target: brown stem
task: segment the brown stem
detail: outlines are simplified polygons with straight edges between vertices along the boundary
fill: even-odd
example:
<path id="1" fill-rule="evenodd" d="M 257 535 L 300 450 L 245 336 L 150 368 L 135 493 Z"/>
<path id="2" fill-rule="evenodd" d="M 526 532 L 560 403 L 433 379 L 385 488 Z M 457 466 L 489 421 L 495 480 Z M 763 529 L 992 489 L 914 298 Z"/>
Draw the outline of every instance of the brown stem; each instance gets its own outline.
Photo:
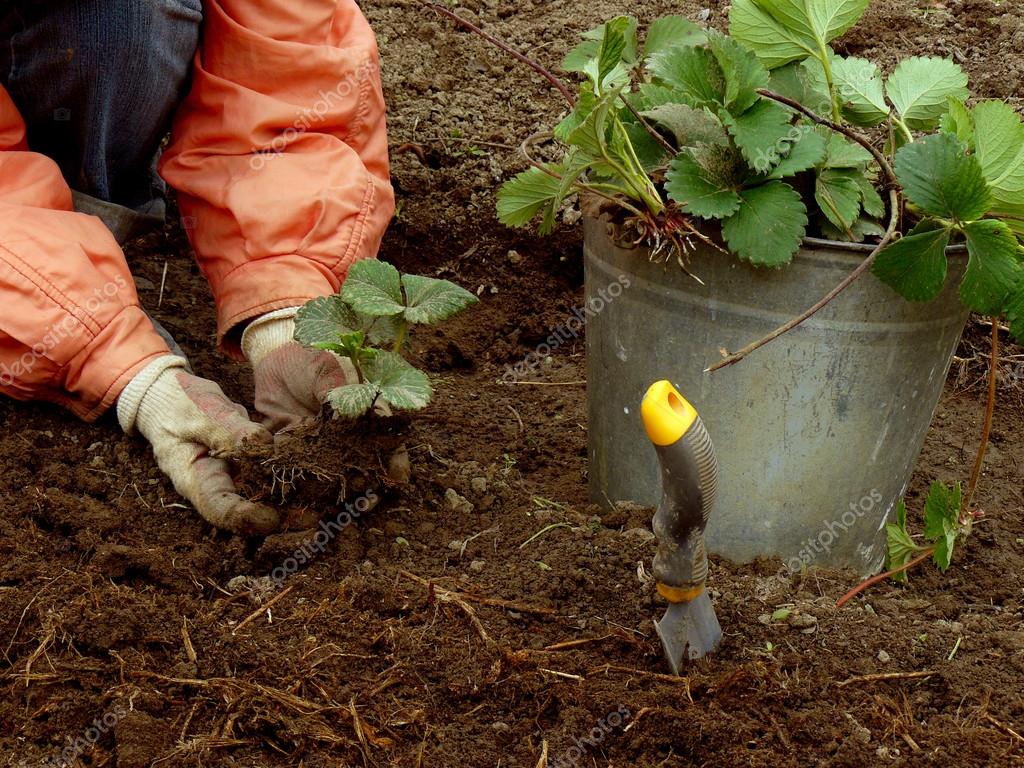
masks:
<path id="1" fill-rule="evenodd" d="M 993 421 L 993 417 L 997 391 L 997 373 L 999 356 L 999 327 L 998 318 L 993 316 L 992 329 L 988 395 L 981 438 L 973 469 L 970 478 L 962 509 L 969 512 L 980 476 Z"/>
<path id="2" fill-rule="evenodd" d="M 767 89 L 758 89 L 758 94 L 764 97 L 781 103 L 803 114 L 813 122 L 828 128 L 833 131 L 844 135 L 862 146 L 871 153 L 882 170 L 889 185 L 898 187 L 899 183 L 894 171 L 884 154 L 876 148 L 866 136 L 846 126 L 820 116 L 808 108 L 796 101 Z"/>
<path id="3" fill-rule="evenodd" d="M 512 47 L 473 24 L 442 5 L 424 0 L 416 0 L 422 5 L 456 22 L 531 68 L 547 80 L 552 86 L 558 90 L 572 108 L 575 104 L 575 99 L 569 88 L 551 72 L 538 62 L 512 48 Z"/>
<path id="4" fill-rule="evenodd" d="M 741 361 L 751 353 L 797 327 L 826 306 L 855 281 L 871 266 L 879 253 L 891 242 L 897 227 L 899 211 L 899 192 L 895 189 L 890 189 L 890 221 L 885 235 L 876 247 L 854 271 L 830 292 L 805 312 L 779 327 L 763 338 L 748 345 L 736 353 L 731 354 L 705 369 L 705 373 L 712 373 Z"/>
<path id="5" fill-rule="evenodd" d="M 890 577 L 906 571 L 922 562 L 934 553 L 934 547 L 929 547 L 918 556 L 902 566 L 872 577 L 860 583 L 837 601 L 836 608 L 840 608 L 847 602 L 857 595 L 874 585 Z"/>
<path id="6" fill-rule="evenodd" d="M 651 137 L 655 139 L 670 155 L 676 155 L 678 150 L 650 125 L 650 124 L 640 113 L 633 104 L 628 101 L 624 94 L 620 94 L 620 98 L 630 112 L 640 123 Z"/>

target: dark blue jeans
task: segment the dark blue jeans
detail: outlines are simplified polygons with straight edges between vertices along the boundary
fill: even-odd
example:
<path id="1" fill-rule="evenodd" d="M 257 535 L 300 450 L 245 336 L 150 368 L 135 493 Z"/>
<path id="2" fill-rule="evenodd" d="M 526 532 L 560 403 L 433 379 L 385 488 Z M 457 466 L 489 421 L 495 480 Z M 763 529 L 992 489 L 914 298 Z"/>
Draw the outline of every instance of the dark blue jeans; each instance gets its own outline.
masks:
<path id="1" fill-rule="evenodd" d="M 122 242 L 163 223 L 165 186 L 155 172 L 155 161 L 174 111 L 185 92 L 190 63 L 197 47 L 202 16 L 200 0 L 0 0 L 0 79 L 26 122 L 29 148 L 55 159 L 73 192 L 77 209 L 100 216 Z"/>

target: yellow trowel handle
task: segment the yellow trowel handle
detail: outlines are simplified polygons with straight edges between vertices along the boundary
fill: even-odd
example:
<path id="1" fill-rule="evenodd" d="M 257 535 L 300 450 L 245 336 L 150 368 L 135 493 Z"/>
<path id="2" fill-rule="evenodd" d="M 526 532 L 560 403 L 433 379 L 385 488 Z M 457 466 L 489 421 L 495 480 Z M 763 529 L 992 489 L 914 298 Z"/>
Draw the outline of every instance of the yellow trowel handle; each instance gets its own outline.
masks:
<path id="1" fill-rule="evenodd" d="M 652 525 L 659 545 L 653 566 L 659 593 L 671 603 L 688 603 L 703 593 L 707 572 L 707 558 L 704 540 L 704 533 L 714 501 L 718 474 L 717 459 L 711 439 L 694 407 L 667 381 L 659 381 L 650 387 L 642 403 L 641 413 L 648 436 L 655 447 L 661 467 L 663 494 Z"/>

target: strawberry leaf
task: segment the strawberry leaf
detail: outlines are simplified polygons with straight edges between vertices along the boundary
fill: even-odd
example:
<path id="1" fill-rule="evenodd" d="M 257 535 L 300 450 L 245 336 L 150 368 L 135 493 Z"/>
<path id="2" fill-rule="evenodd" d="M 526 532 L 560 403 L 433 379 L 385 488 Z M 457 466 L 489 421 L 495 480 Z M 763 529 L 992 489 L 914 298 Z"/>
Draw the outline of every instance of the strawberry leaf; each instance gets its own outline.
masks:
<path id="1" fill-rule="evenodd" d="M 703 30 L 685 17 L 676 15 L 662 17 L 652 23 L 648 29 L 642 56 L 646 58 L 674 47 L 700 45 L 706 42 L 707 36 Z"/>
<path id="2" fill-rule="evenodd" d="M 935 544 L 934 561 L 942 572 L 947 571 L 950 565 L 959 528 L 959 519 L 962 501 L 960 483 L 955 483 L 952 490 L 939 481 L 935 481 L 931 487 L 925 505 L 925 537 Z"/>
<path id="3" fill-rule="evenodd" d="M 961 221 L 971 221 L 981 218 L 989 209 L 991 201 L 990 188 L 984 177 L 982 167 L 977 157 L 967 154 L 957 138 L 947 133 L 928 135 L 921 140 L 902 147 L 896 154 L 895 170 L 908 198 L 928 214 Z"/>
<path id="4" fill-rule="evenodd" d="M 736 212 L 740 205 L 739 187 L 737 171 L 740 162 L 733 148 L 717 145 L 701 145 L 681 153 L 670 164 L 665 189 L 670 198 L 678 203 L 684 212 L 705 218 L 725 218 Z"/>
<path id="5" fill-rule="evenodd" d="M 402 277 L 402 284 L 405 291 L 407 303 L 404 315 L 406 320 L 411 323 L 432 324 L 442 321 L 478 302 L 477 297 L 463 288 L 448 281 L 405 273 Z"/>
<path id="6" fill-rule="evenodd" d="M 742 190 L 739 194 L 741 201 L 740 209 L 723 223 L 723 235 L 730 249 L 743 259 L 756 265 L 777 267 L 790 262 L 804 235 L 808 221 L 805 207 L 798 193 L 791 186 L 779 181 L 771 181 L 762 185 Z"/>
<path id="7" fill-rule="evenodd" d="M 521 227 L 527 225 L 544 207 L 551 207 L 555 201 L 560 201 L 562 181 L 558 175 L 560 166 L 548 165 L 547 169 L 550 173 L 535 167 L 520 173 L 502 185 L 497 196 L 497 211 L 499 220 L 505 225 L 513 227 Z M 553 220 L 545 221 L 542 232 L 553 226 Z"/>
<path id="8" fill-rule="evenodd" d="M 396 409 L 414 410 L 424 408 L 432 398 L 433 391 L 428 378 L 399 355 L 392 352 L 380 351 L 374 359 L 365 365 L 363 370 L 367 383 L 375 385 L 380 397 Z"/>
<path id="9" fill-rule="evenodd" d="M 792 112 L 778 103 L 766 100 L 760 100 L 738 117 L 722 109 L 719 114 L 747 162 L 758 172 L 767 173 L 780 159 L 781 153 L 787 149 L 796 129 L 791 124 Z"/>
<path id="10" fill-rule="evenodd" d="M 872 127 L 882 122 L 888 117 L 890 109 L 885 98 L 881 71 L 877 65 L 865 59 L 854 57 L 844 58 L 836 56 L 831 58 L 835 86 L 839 94 L 844 116 L 853 125 Z"/>
<path id="11" fill-rule="evenodd" d="M 757 54 L 769 70 L 809 56 L 817 56 L 827 44 L 854 26 L 868 7 L 869 0 L 755 0 L 734 0 L 730 13 L 730 34 Z"/>
<path id="12" fill-rule="evenodd" d="M 993 211 L 996 215 L 1003 214 L 1024 218 L 1024 123 L 1010 106 L 1000 101 L 986 101 L 977 105 L 971 114 L 974 127 L 973 134 L 977 157 L 981 165 L 984 176 L 992 190 Z"/>
<path id="13" fill-rule="evenodd" d="M 886 85 L 888 96 L 903 121 L 911 130 L 930 131 L 938 127 L 941 117 L 949 110 L 949 98 L 964 100 L 969 96 L 967 74 L 955 63 L 947 59 L 932 57 L 912 57 L 901 62 L 889 78 Z"/>
<path id="14" fill-rule="evenodd" d="M 400 315 L 405 309 L 398 270 L 390 264 L 374 259 L 364 259 L 355 263 L 350 267 L 340 293 L 341 297 L 354 311 L 372 316 Z"/>
<path id="15" fill-rule="evenodd" d="M 987 219 L 968 223 L 964 228 L 969 254 L 969 262 L 960 290 L 961 297 L 965 305 L 977 312 L 988 315 L 998 315 L 1003 313 L 1007 297 L 1020 286 L 1024 273 L 1019 256 L 1019 246 L 1013 233 L 1005 223 L 997 220 Z"/>
<path id="16" fill-rule="evenodd" d="M 860 215 L 862 194 L 857 178 L 861 173 L 851 170 L 825 169 L 818 174 L 815 190 L 815 200 L 826 218 L 837 228 L 844 231 L 850 229 Z"/>
<path id="17" fill-rule="evenodd" d="M 928 219 L 919 224 L 908 234 L 890 245 L 877 256 L 872 268 L 874 275 L 907 299 L 913 301 L 931 301 L 941 292 L 946 282 L 948 265 L 945 252 L 950 240 L 950 230 Z"/>

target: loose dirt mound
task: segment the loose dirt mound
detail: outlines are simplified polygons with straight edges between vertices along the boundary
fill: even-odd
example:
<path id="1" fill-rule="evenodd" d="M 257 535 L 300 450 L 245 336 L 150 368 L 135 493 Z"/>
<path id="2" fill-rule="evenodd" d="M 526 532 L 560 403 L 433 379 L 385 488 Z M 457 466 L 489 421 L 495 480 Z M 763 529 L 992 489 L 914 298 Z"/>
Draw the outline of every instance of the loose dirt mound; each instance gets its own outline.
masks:
<path id="1" fill-rule="evenodd" d="M 253 497 L 280 500 L 296 520 L 312 511 L 324 518 L 319 533 L 293 531 L 249 541 L 214 532 L 182 504 L 139 440 L 120 436 L 112 419 L 86 427 L 53 408 L 0 402 L 0 653 L 0 764 L 32 767 L 77 741 L 82 765 L 139 768 L 146 766 L 536 766 L 546 748 L 549 766 L 1020 765 L 1024 760 L 1024 614 L 1024 502 L 1020 348 L 1006 352 L 998 427 L 977 502 L 989 515 L 946 576 L 922 570 L 905 589 L 884 585 L 842 612 L 831 607 L 854 577 L 834 572 L 787 573 L 778 563 L 712 564 L 711 583 L 726 638 L 719 654 L 694 666 L 686 681 L 667 678 L 652 620 L 662 609 L 644 568 L 651 558 L 650 509 L 624 507 L 608 514 L 587 503 L 583 339 L 562 346 L 535 373 L 539 385 L 501 385 L 498 377 L 567 319 L 582 299 L 578 233 L 571 227 L 549 241 L 502 229 L 493 219 L 493 188 L 521 164 L 515 148 L 562 108 L 544 85 L 478 41 L 406 2 L 363 3 L 383 43 L 394 148 L 423 147 L 394 155 L 400 211 L 382 255 L 406 270 L 451 278 L 479 293 L 483 303 L 468 315 L 413 340 L 415 354 L 436 380 L 438 396 L 429 410 L 368 437 L 334 422 L 243 466 L 241 482 Z M 986 97 L 1019 93 L 1022 24 L 1016 3 L 877 2 L 868 20 L 846 40 L 849 50 L 886 57 L 934 53 L 958 56 Z M 130 253 L 144 301 L 183 344 L 201 374 L 219 379 L 234 398 L 252 400 L 248 373 L 213 353 L 210 299 L 178 227 L 170 227 Z M 699 13 L 693 2 L 470 2 L 458 9 L 553 66 L 581 30 L 625 9 L 647 20 L 663 12 Z M 965 339 L 907 500 L 917 527 L 926 484 L 966 478 L 980 424 L 984 328 Z M 411 482 L 388 482 L 386 461 L 401 442 L 411 455 Z M 724 24 L 724 4 L 710 3 L 710 23 Z M 157 299 L 165 261 L 169 268 L 161 304 Z"/>

